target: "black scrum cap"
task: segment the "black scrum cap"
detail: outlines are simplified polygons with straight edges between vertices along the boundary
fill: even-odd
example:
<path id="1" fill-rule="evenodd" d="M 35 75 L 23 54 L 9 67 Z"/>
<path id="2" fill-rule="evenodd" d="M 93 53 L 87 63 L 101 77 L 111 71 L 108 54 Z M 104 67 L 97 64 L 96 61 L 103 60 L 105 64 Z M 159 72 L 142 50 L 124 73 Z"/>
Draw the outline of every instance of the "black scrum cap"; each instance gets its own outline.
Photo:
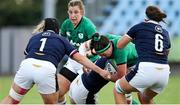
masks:
<path id="1" fill-rule="evenodd" d="M 58 19 L 52 18 L 45 18 L 45 26 L 44 31 L 51 30 L 53 30 L 55 33 L 59 34 L 59 24 L 57 20 Z"/>

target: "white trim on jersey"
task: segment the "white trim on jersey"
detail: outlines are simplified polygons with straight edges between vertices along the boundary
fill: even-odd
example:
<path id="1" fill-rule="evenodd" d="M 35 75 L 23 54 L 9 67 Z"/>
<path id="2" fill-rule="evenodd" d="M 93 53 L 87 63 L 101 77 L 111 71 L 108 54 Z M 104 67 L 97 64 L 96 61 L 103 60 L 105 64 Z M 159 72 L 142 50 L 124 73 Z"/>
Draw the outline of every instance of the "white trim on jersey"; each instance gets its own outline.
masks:
<path id="1" fill-rule="evenodd" d="M 77 51 L 78 53 L 77 49 L 73 50 L 69 55 L 69 57 L 70 57 L 76 53 Z"/>
<path id="2" fill-rule="evenodd" d="M 123 35 L 126 36 L 132 40 L 132 38 L 127 34 Z"/>
<path id="3" fill-rule="evenodd" d="M 153 20 L 149 20 L 146 22 L 150 23 L 159 24 L 159 23 Z"/>

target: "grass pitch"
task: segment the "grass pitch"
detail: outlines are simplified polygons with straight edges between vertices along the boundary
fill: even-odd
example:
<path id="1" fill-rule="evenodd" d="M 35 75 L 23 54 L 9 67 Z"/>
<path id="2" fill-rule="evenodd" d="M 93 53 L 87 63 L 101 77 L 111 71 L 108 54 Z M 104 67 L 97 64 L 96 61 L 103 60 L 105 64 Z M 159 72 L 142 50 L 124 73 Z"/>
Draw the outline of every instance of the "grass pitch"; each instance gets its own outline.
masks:
<path id="1" fill-rule="evenodd" d="M 172 37 L 171 40 L 171 46 L 170 53 L 168 57 L 170 62 L 180 62 L 180 55 L 179 57 L 180 51 L 180 46 L 179 48 L 180 42 L 180 37 Z"/>
<path id="2" fill-rule="evenodd" d="M 156 104 L 180 104 L 180 85 L 179 83 L 180 79 L 180 75 L 171 75 L 170 78 L 169 83 L 165 90 L 158 96 L 155 99 Z M 112 91 L 114 84 L 112 83 L 110 83 L 107 85 L 100 91 L 98 99 L 99 100 L 99 104 L 114 104 L 114 97 Z M 42 104 L 43 102 L 40 95 L 38 93 L 36 89 L 36 86 L 35 86 L 26 94 L 21 103 L 24 104 Z M 1 76 L 0 79 L 0 101 L 8 94 L 11 84 L 13 80 L 13 77 L 6 76 L 4 77 Z M 136 94 L 133 94 L 136 99 Z M 69 103 L 69 100 L 67 100 L 67 103 Z"/>

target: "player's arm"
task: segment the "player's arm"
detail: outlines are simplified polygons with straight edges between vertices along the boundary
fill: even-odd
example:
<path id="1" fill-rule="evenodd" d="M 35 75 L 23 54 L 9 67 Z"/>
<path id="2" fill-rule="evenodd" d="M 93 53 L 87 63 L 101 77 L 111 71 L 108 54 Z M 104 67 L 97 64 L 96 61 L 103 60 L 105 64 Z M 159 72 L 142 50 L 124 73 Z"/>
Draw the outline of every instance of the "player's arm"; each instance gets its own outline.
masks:
<path id="1" fill-rule="evenodd" d="M 24 51 L 24 55 L 28 55 L 28 48 L 29 42 Z"/>
<path id="2" fill-rule="evenodd" d="M 29 44 L 31 41 L 30 40 L 33 38 L 30 39 L 24 51 L 24 54 L 25 56 L 28 55 L 29 51 Z"/>
<path id="3" fill-rule="evenodd" d="M 140 30 L 139 25 L 134 25 L 136 26 L 131 27 L 125 35 L 123 35 L 123 37 L 119 39 L 118 43 L 117 44 L 117 48 L 124 48 L 130 41 L 134 40 L 136 36 L 136 32 L 138 31 L 139 28 Z"/>
<path id="4" fill-rule="evenodd" d="M 117 48 L 124 48 L 131 40 L 132 42 L 132 39 L 129 35 L 125 34 L 123 37 L 118 40 Z"/>
<path id="5" fill-rule="evenodd" d="M 125 63 L 126 64 L 122 64 L 118 65 L 116 69 L 117 71 L 115 74 L 111 75 L 111 81 L 114 82 L 119 79 L 123 77 L 127 72 L 127 64 Z"/>
<path id="6" fill-rule="evenodd" d="M 62 24 L 60 30 L 60 36 L 67 37 L 66 32 L 66 28 L 67 20 L 65 20 Z"/>
<path id="7" fill-rule="evenodd" d="M 78 48 L 79 53 L 87 57 L 90 57 L 96 55 L 94 51 L 94 54 L 92 49 L 91 51 L 90 44 L 91 46 L 91 40 L 87 40 L 89 41 L 86 41 L 80 45 L 79 50 Z"/>
<path id="8" fill-rule="evenodd" d="M 89 56 L 87 55 L 91 53 L 88 52 L 91 52 L 90 48 L 90 44 L 91 40 L 87 40 L 89 41 L 86 41 L 80 45 L 79 50 L 78 48 L 79 53 L 85 56 Z"/>
<path id="9" fill-rule="evenodd" d="M 86 67 L 87 67 L 98 73 L 100 74 L 98 75 L 100 75 L 104 78 L 109 80 L 110 78 L 111 77 L 109 72 L 105 70 L 104 70 L 97 66 L 93 63 L 86 57 L 82 55 L 77 52 L 78 53 L 73 54 L 72 58 Z"/>
<path id="10" fill-rule="evenodd" d="M 91 40 L 87 40 L 89 41 L 86 41 L 80 45 L 79 50 L 78 48 L 79 53 L 87 57 L 93 55 L 91 53 L 90 44 Z M 83 67 L 83 72 L 87 73 L 91 71 L 92 70 L 84 66 Z"/>

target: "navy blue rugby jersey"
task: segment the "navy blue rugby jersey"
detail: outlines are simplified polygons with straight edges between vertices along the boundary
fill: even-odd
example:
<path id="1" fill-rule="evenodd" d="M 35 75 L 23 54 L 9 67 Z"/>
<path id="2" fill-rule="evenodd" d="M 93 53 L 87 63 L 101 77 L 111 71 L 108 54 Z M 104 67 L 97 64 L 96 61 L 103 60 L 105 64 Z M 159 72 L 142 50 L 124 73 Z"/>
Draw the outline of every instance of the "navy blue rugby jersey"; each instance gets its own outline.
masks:
<path id="1" fill-rule="evenodd" d="M 42 32 L 35 35 L 30 39 L 28 44 L 25 50 L 26 59 L 27 58 L 33 58 L 48 61 L 52 63 L 57 67 L 58 63 L 61 61 L 65 54 L 66 54 L 71 57 L 71 56 L 77 52 L 77 50 L 70 44 L 68 40 L 60 36 L 52 31 L 44 31 L 46 32 Z"/>
<path id="2" fill-rule="evenodd" d="M 98 92 L 100 92 L 98 91 L 110 81 L 106 80 L 97 73 L 94 71 L 92 71 L 88 73 L 83 73 L 81 77 L 82 79 L 82 81 L 86 89 L 92 93 L 94 93 L 94 94 Z M 107 61 L 108 59 L 104 57 L 103 57 L 99 59 L 98 59 L 95 64 L 101 68 L 102 69 L 104 69 Z"/>
<path id="3" fill-rule="evenodd" d="M 142 22 L 132 27 L 127 33 L 128 36 L 130 36 L 135 44 L 136 49 L 138 54 L 139 60 L 139 62 L 152 62 L 157 63 L 166 64 L 168 63 L 167 60 L 168 53 L 171 46 L 170 41 L 169 35 L 167 31 L 166 30 L 162 28 L 163 27 L 156 22 L 154 21 L 149 20 L 151 21 Z"/>

